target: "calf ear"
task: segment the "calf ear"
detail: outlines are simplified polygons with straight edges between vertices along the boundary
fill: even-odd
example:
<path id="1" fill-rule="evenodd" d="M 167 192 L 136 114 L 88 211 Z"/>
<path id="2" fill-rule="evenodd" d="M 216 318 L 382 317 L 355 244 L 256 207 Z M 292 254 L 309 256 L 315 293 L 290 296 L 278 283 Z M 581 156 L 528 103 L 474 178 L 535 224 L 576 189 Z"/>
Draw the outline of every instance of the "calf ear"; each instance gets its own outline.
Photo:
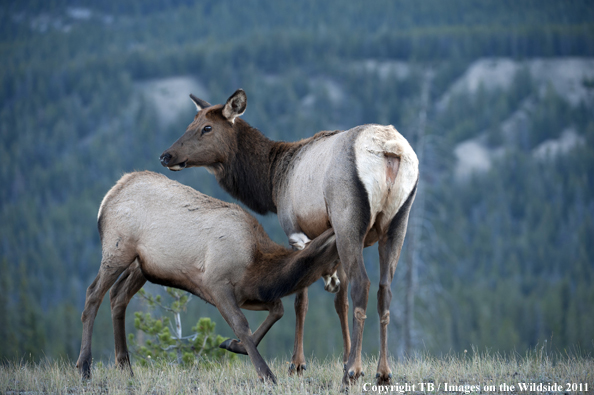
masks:
<path id="1" fill-rule="evenodd" d="M 212 105 L 211 104 L 203 100 L 198 98 L 192 94 L 190 94 L 190 97 L 196 106 L 198 112 L 205 108 L 209 107 Z"/>
<path id="2" fill-rule="evenodd" d="M 246 94 L 242 89 L 238 89 L 227 101 L 222 111 L 223 116 L 230 122 L 233 124 L 236 117 L 241 115 L 245 112 L 247 104 L 247 98 Z"/>

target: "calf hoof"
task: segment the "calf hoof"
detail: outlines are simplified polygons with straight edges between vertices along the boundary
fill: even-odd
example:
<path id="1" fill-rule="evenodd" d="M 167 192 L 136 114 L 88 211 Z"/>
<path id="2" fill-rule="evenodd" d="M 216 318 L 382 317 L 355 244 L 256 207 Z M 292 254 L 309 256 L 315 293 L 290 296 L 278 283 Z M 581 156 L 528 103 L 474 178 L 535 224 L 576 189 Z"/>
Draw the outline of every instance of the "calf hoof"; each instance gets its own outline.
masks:
<path id="1" fill-rule="evenodd" d="M 246 351 L 244 346 L 237 340 L 233 339 L 228 339 L 219 345 L 219 348 L 225 349 L 228 351 L 238 354 L 248 355 L 247 351 Z"/>
<path id="2" fill-rule="evenodd" d="M 272 372 L 271 373 L 270 371 L 268 375 L 264 377 L 259 375 L 260 382 L 261 381 L 265 383 L 270 383 L 276 385 L 277 383 L 276 378 Z"/>
<path id="3" fill-rule="evenodd" d="M 77 362 L 77 365 L 76 365 L 83 380 L 87 380 L 91 379 L 91 361 L 89 360 L 83 360 L 85 361 L 81 361 Z"/>
<path id="4" fill-rule="evenodd" d="M 300 377 L 307 368 L 307 364 L 303 363 L 296 365 L 294 363 L 291 363 L 290 367 L 289 365 L 289 375 L 293 375 L 295 373 L 299 374 L 298 375 Z"/>
<path id="5" fill-rule="evenodd" d="M 128 353 L 124 355 L 116 358 L 116 365 L 120 370 L 124 370 L 128 369 L 131 377 L 135 377 L 131 366 L 131 364 Z"/>

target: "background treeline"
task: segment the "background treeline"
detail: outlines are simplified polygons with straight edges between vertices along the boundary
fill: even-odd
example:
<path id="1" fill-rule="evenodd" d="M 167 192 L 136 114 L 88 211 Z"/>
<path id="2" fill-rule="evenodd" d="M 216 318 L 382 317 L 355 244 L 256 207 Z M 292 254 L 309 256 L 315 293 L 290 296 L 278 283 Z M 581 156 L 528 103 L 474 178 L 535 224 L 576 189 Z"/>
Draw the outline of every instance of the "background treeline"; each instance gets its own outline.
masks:
<path id="1" fill-rule="evenodd" d="M 101 253 L 95 217 L 102 197 L 124 172 L 147 169 L 165 173 L 157 158 L 185 129 L 194 114 L 190 101 L 170 122 L 163 122 L 145 88 L 146 81 L 183 75 L 202 84 L 211 103 L 221 103 L 240 86 L 246 90 L 249 101 L 245 119 L 273 139 L 297 140 L 323 129 L 345 129 L 364 123 L 394 124 L 422 155 L 422 183 L 414 217 L 415 251 L 404 251 L 393 287 L 391 349 L 403 353 L 405 261 L 414 259 L 414 313 L 411 325 L 413 350 L 425 348 L 435 353 L 487 347 L 503 352 L 522 351 L 551 338 L 555 348 L 593 351 L 594 201 L 594 98 L 592 78 L 580 81 L 591 93 L 578 103 L 569 103 L 563 94 L 533 78 L 527 66 L 509 76 L 510 87 L 452 92 L 452 86 L 478 58 L 509 57 L 522 64 L 533 58 L 594 57 L 594 9 L 588 1 L 419 1 L 324 2 L 166 1 L 61 1 L 1 2 L 0 17 L 0 245 L 0 358 L 78 356 L 81 328 L 80 320 L 86 288 L 97 273 Z M 320 356 L 341 351 L 341 338 L 331 296 L 315 284 L 310 291 L 310 307 L 306 325 L 306 353 Z M 456 177 L 458 144 L 475 137 L 496 154 L 489 169 L 464 178 Z M 290 298 L 285 301 L 285 315 L 258 348 L 268 357 L 284 357 L 292 351 L 294 317 Z M 373 247 L 364 252 L 372 283 L 363 350 L 373 354 L 378 348 L 375 297 L 378 276 L 377 253 Z M 191 169 L 166 175 L 220 199 L 231 200 L 204 169 Z M 108 303 L 103 304 L 95 326 L 94 357 L 108 359 L 114 352 Z M 564 153 L 543 159 L 533 153 L 541 143 L 558 138 L 570 127 L 580 143 Z M 213 317 L 222 335 L 233 336 L 216 310 L 195 299 L 187 314 L 188 329 L 201 316 Z M 288 244 L 275 216 L 259 217 L 275 241 Z M 505 134 L 501 125 L 520 110 L 525 118 L 522 127 Z M 264 315 L 255 312 L 249 316 L 254 329 Z M 128 310 L 130 321 L 141 304 L 134 300 Z M 418 114 L 427 114 L 426 128 Z"/>

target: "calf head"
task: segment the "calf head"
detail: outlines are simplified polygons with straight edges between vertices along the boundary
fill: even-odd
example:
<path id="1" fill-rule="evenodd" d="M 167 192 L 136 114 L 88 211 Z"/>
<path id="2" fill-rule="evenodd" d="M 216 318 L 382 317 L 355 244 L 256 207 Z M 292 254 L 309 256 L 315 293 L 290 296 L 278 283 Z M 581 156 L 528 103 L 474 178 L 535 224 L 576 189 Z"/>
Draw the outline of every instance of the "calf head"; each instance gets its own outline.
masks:
<path id="1" fill-rule="evenodd" d="M 222 163 L 226 162 L 230 155 L 237 150 L 236 127 L 236 118 L 244 113 L 247 105 L 247 98 L 245 92 L 239 89 L 230 97 L 224 105 L 212 105 L 190 94 L 190 96 L 197 108 L 198 112 L 186 131 L 171 147 L 164 151 L 160 158 L 161 164 L 173 171 L 178 171 L 188 167 L 204 166 L 210 171 L 216 173 Z"/>

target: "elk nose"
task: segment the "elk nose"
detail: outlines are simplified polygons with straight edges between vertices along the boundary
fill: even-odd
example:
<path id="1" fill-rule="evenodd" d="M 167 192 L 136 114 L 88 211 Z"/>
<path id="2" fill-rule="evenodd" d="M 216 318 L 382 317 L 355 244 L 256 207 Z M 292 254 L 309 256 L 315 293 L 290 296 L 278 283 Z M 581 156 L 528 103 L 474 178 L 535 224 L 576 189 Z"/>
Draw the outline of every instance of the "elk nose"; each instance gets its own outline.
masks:
<path id="1" fill-rule="evenodd" d="M 172 155 L 168 153 L 163 153 L 160 157 L 160 161 L 162 165 L 162 166 L 167 167 L 168 164 L 172 157 Z"/>

